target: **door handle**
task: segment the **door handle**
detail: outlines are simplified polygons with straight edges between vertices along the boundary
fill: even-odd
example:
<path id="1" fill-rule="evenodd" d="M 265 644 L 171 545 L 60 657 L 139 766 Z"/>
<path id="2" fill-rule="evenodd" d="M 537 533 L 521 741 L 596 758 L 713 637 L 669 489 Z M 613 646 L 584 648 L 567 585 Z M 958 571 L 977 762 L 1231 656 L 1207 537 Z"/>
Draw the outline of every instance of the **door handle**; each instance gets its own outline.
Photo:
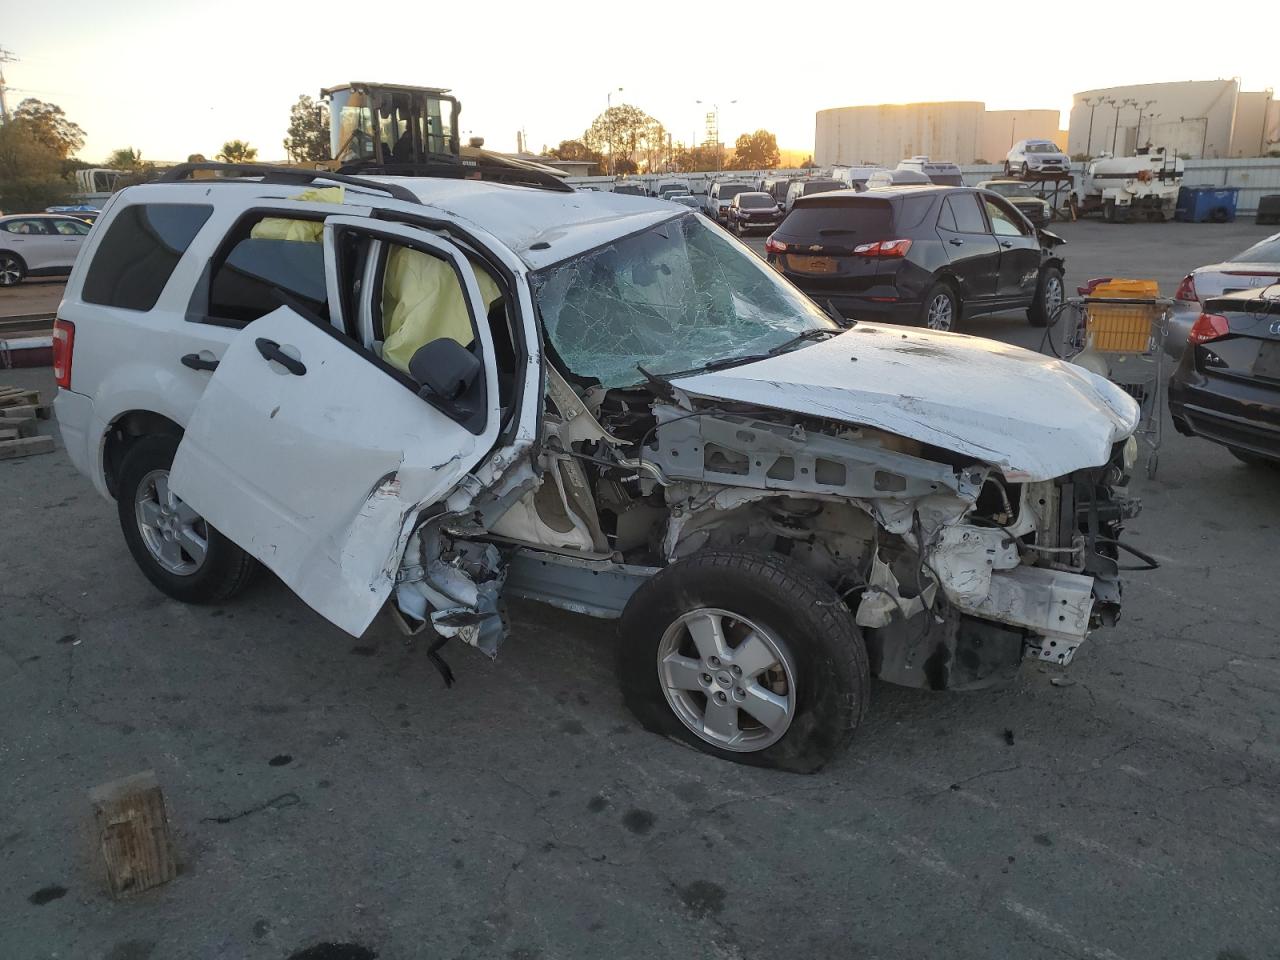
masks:
<path id="1" fill-rule="evenodd" d="M 306 366 L 300 361 L 283 352 L 277 342 L 264 338 L 256 338 L 255 343 L 260 354 L 267 360 L 277 362 L 286 369 L 289 373 L 300 376 L 306 374 Z"/>
<path id="2" fill-rule="evenodd" d="M 212 371 L 217 369 L 219 361 L 215 359 L 210 360 L 203 357 L 196 353 L 191 353 L 181 357 L 180 362 L 184 365 L 194 370 L 203 370 Z"/>
<path id="3" fill-rule="evenodd" d="M 948 241 L 952 246 L 958 246 L 963 245 L 964 241 L 958 238 L 953 238 Z"/>
<path id="4" fill-rule="evenodd" d="M 1012 247 L 1013 245 L 1011 241 L 1004 241 L 1000 242 L 1000 247 L 1007 249 Z"/>

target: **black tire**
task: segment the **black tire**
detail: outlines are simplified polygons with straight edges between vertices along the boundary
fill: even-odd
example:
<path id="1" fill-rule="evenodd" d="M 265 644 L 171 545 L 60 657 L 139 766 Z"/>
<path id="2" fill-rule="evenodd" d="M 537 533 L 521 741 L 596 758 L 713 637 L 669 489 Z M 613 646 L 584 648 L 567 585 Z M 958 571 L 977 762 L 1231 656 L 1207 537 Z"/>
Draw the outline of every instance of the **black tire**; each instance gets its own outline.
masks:
<path id="1" fill-rule="evenodd" d="M 953 332 L 958 329 L 961 317 L 961 304 L 954 288 L 943 280 L 933 284 L 924 295 L 918 320 L 920 325 L 932 329 Z M 944 295 L 949 299 L 952 319 L 949 327 L 930 327 L 930 316 L 931 306 L 937 298 Z"/>
<path id="2" fill-rule="evenodd" d="M 169 470 L 180 439 L 166 435 L 150 435 L 140 439 L 130 446 L 121 464 L 116 491 L 118 514 L 124 537 L 131 553 L 147 579 L 168 596 L 186 603 L 199 604 L 224 602 L 242 591 L 248 584 L 257 568 L 257 561 L 206 522 L 207 550 L 203 561 L 193 573 L 183 575 L 164 569 L 143 540 L 135 505 L 137 491 L 147 475 L 158 470 Z"/>
<path id="3" fill-rule="evenodd" d="M 1116 209 L 1114 201 L 1110 200 L 1104 200 L 1102 210 L 1102 218 L 1104 222 L 1112 223 L 1116 222 Z"/>
<path id="4" fill-rule="evenodd" d="M 9 287 L 18 285 L 26 277 L 27 271 L 25 263 L 20 256 L 8 252 L 0 254 L 0 287 Z"/>
<path id="5" fill-rule="evenodd" d="M 634 594 L 622 616 L 617 666 L 624 702 L 646 728 L 726 760 L 801 773 L 815 772 L 846 748 L 869 703 L 869 665 L 864 641 L 849 611 L 832 588 L 779 556 L 731 551 L 708 551 L 674 563 L 653 577 Z M 783 638 L 795 677 L 796 702 L 789 726 L 779 739 L 755 752 L 734 751 L 714 745 L 693 732 L 674 712 L 659 676 L 657 654 L 665 632 L 682 616 L 705 607 L 732 611 Z"/>
<path id="6" fill-rule="evenodd" d="M 1006 160 L 1003 166 L 1003 173 L 1006 178 L 1010 177 L 1011 172 L 1010 163 Z"/>
<path id="7" fill-rule="evenodd" d="M 1048 326 L 1053 318 L 1053 314 L 1063 301 L 1065 294 L 1062 271 L 1056 267 L 1050 266 L 1041 271 L 1033 301 L 1027 312 L 1029 324 L 1034 327 L 1041 328 Z M 1048 302 L 1051 285 L 1057 283 L 1057 305 L 1051 307 Z"/>
<path id="8" fill-rule="evenodd" d="M 1280 469 L 1280 462 L 1239 448 L 1227 447 L 1228 451 L 1239 461 L 1252 467 Z"/>

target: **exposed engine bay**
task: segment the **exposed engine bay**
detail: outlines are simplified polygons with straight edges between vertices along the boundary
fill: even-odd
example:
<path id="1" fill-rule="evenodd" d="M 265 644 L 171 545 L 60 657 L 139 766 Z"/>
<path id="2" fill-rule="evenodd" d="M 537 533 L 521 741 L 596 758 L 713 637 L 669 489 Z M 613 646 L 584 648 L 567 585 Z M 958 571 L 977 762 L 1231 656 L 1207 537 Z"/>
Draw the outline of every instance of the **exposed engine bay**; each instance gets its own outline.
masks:
<path id="1" fill-rule="evenodd" d="M 661 568 L 706 549 L 728 548 L 782 555 L 834 587 L 864 633 L 873 674 L 891 682 L 934 689 L 975 689 L 1007 681 L 1025 656 L 1066 665 L 1091 629 L 1115 622 L 1120 610 L 1120 531 L 1139 506 L 1122 491 L 1128 470 L 1126 443 L 1116 443 L 1109 464 L 1038 482 L 1009 482 L 990 464 L 881 430 L 685 394 L 674 381 L 607 390 L 595 385 L 572 385 L 549 366 L 543 436 L 532 460 L 511 464 L 498 484 L 475 492 L 461 511 L 442 510 L 418 525 L 397 580 L 396 603 L 410 629 L 430 623 L 441 637 L 456 636 L 493 655 L 505 632 L 500 596 L 524 596 L 593 616 L 618 617 L 636 588 Z"/>

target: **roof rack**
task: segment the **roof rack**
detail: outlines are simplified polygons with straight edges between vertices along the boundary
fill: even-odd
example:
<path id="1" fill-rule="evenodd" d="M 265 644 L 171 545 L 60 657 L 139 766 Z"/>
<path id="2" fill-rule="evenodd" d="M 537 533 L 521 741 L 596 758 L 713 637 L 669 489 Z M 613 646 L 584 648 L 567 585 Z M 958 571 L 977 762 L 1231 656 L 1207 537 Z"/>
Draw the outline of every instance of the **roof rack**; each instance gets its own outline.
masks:
<path id="1" fill-rule="evenodd" d="M 223 179 L 236 179 L 250 177 L 260 177 L 262 183 L 290 184 L 303 185 L 322 180 L 382 193 L 396 199 L 420 205 L 422 200 L 411 191 L 400 185 L 342 173 L 335 173 L 324 170 L 311 170 L 266 164 L 243 163 L 190 162 L 176 165 L 164 171 L 156 178 L 155 182 L 175 182 L 192 181 L 197 171 L 213 171 L 229 174 Z"/>

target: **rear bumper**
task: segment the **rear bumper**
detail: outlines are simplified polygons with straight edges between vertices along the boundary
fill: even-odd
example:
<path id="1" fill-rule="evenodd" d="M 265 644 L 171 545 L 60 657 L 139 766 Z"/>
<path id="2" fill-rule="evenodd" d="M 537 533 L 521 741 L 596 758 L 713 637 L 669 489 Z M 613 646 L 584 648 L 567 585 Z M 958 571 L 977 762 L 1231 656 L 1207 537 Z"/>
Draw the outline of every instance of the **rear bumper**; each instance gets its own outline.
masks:
<path id="1" fill-rule="evenodd" d="M 1169 383 L 1169 409 L 1179 432 L 1274 459 L 1280 459 L 1280 390 L 1250 383 L 1219 378 L 1206 378 L 1193 369 L 1187 372 L 1191 358 L 1184 358 L 1182 364 Z"/>
<path id="2" fill-rule="evenodd" d="M 53 403 L 54 411 L 63 444 L 68 457 L 76 469 L 99 485 L 97 432 L 93 428 L 93 402 L 91 398 L 65 389 L 59 389 Z"/>
<path id="3" fill-rule="evenodd" d="M 899 300 L 892 302 L 875 301 L 865 297 L 835 294 L 828 291 L 814 290 L 805 290 L 802 284 L 796 285 L 824 309 L 829 303 L 835 310 L 848 319 L 909 325 L 916 322 L 920 315 L 921 307 L 919 301 Z"/>

